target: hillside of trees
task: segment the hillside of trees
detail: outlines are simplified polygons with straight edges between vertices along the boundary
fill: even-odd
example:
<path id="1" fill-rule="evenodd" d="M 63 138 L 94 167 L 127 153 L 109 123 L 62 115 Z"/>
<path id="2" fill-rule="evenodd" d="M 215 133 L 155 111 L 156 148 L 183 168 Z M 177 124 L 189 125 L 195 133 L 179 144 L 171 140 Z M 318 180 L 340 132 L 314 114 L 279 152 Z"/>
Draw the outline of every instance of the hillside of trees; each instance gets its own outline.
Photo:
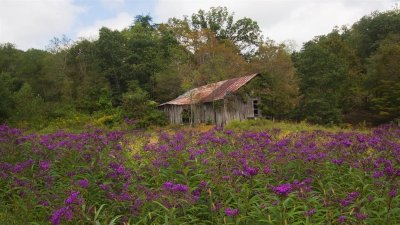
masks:
<path id="1" fill-rule="evenodd" d="M 358 124 L 377 125 L 400 120 L 400 13 L 398 9 L 366 15 L 351 26 L 333 29 L 329 34 L 318 36 L 306 43 L 297 51 L 263 37 L 257 22 L 249 18 L 236 18 L 225 7 L 216 7 L 205 11 L 201 10 L 189 17 L 173 18 L 164 23 L 154 24 L 150 16 L 137 16 L 131 26 L 121 31 L 100 28 L 98 39 L 73 41 L 65 37 L 53 39 L 46 50 L 30 49 L 26 51 L 19 50 L 11 43 L 0 44 L 0 123 L 6 122 L 21 127 L 40 129 L 55 121 L 69 120 L 80 117 L 96 118 L 97 123 L 110 124 L 126 120 L 132 121 L 142 127 L 154 124 L 165 124 L 165 117 L 157 108 L 157 104 L 173 99 L 185 91 L 197 86 L 254 72 L 260 72 L 263 77 L 262 107 L 263 115 L 281 120 L 307 121 L 313 123 L 326 125 L 337 124 Z"/>

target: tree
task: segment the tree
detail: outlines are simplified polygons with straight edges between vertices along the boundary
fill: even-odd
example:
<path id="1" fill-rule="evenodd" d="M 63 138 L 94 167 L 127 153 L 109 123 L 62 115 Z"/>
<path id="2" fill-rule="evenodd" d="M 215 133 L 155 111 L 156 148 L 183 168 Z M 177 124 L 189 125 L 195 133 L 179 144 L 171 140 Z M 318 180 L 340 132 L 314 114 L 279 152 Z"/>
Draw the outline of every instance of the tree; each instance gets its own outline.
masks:
<path id="1" fill-rule="evenodd" d="M 68 77 L 72 82 L 72 94 L 74 102 L 74 106 L 79 110 L 91 113 L 98 110 L 104 110 L 105 108 L 101 105 L 97 104 L 101 96 L 107 96 L 105 92 L 110 93 L 109 86 L 107 79 L 102 75 L 98 61 L 97 49 L 95 43 L 85 40 L 81 40 L 73 45 L 70 49 L 67 61 L 69 70 L 68 71 Z"/>
<path id="2" fill-rule="evenodd" d="M 205 44 L 198 49 L 193 55 L 194 63 L 195 67 L 192 75 L 194 75 L 193 81 L 194 86 L 198 86 L 207 84 L 211 82 L 215 82 L 236 77 L 248 73 L 249 66 L 243 57 L 240 56 L 238 51 L 234 45 L 228 40 L 219 41 L 219 40 L 210 36 L 210 40 Z"/>
<path id="3" fill-rule="evenodd" d="M 381 60 L 381 56 L 389 54 L 386 50 L 380 49 L 382 43 L 382 46 L 395 46 L 395 43 L 388 44 L 389 40 L 394 40 L 392 36 L 400 35 L 400 13 L 399 8 L 382 12 L 375 12 L 362 18 L 349 29 L 343 35 L 346 40 L 354 49 L 361 63 L 360 70 L 361 78 L 359 75 L 358 79 L 353 79 L 357 85 L 353 85 L 348 96 L 356 96 L 356 99 L 352 99 L 348 105 L 353 105 L 357 106 L 359 112 L 351 117 L 356 118 L 375 124 L 390 121 L 395 115 L 388 111 L 393 111 L 394 109 L 388 110 L 394 103 L 388 96 L 395 96 L 396 91 L 392 89 L 395 85 L 388 84 L 386 93 L 383 83 L 392 79 L 381 75 L 386 72 L 379 70 L 389 63 Z M 376 64 L 375 60 L 380 61 L 381 65 Z M 395 63 L 390 66 L 395 69 Z M 359 94 L 354 95 L 354 92 Z M 394 53 L 393 57 L 396 58 Z"/>
<path id="4" fill-rule="evenodd" d="M 0 73 L 0 123 L 4 123 L 12 114 L 14 110 L 14 101 L 13 103 L 12 93 L 10 89 L 11 85 L 11 78 L 9 74 L 2 72 L 4 73 Z"/>
<path id="5" fill-rule="evenodd" d="M 165 115 L 160 111 L 156 109 L 157 104 L 149 99 L 148 93 L 139 86 L 137 82 L 130 82 L 128 86 L 130 90 L 123 94 L 123 102 L 122 107 L 124 111 L 124 115 L 137 121 L 139 127 L 146 127 L 150 125 L 156 124 L 157 125 L 161 125 L 165 124 L 166 120 Z"/>
<path id="6" fill-rule="evenodd" d="M 141 88 L 150 94 L 154 96 L 154 76 L 164 70 L 171 62 L 171 54 L 179 45 L 175 38 L 169 30 L 162 26 L 157 26 L 151 23 L 151 17 L 147 16 L 138 16 L 132 26 L 122 31 L 112 31 L 106 28 L 101 28 L 99 40 L 95 44 L 98 51 L 98 59 L 101 72 L 108 81 L 112 92 L 113 105 L 118 107 L 122 102 L 122 94 L 128 91 L 128 83 L 137 81 Z"/>
<path id="7" fill-rule="evenodd" d="M 351 76 L 351 72 L 355 63 L 351 60 L 353 56 L 344 41 L 338 30 L 335 30 L 328 35 L 318 37 L 313 40 L 305 44 L 300 52 L 294 55 L 294 59 L 296 67 L 299 73 L 300 80 L 300 90 L 303 96 L 300 105 L 300 117 L 311 122 L 323 124 L 339 123 L 342 121 L 343 101 L 348 93 L 345 88 Z"/>
<path id="8" fill-rule="evenodd" d="M 168 60 L 168 57 L 164 58 L 166 49 L 163 49 L 161 42 L 162 37 L 160 32 L 158 32 L 151 24 L 151 18 L 147 16 L 145 17 L 137 17 L 134 25 L 122 32 L 123 35 L 127 38 L 127 42 L 126 46 L 128 53 L 125 59 L 125 64 L 128 70 L 124 75 L 124 81 L 127 83 L 136 80 L 148 93 L 153 88 L 153 84 L 151 82 L 154 75 L 164 67 L 164 60 Z M 168 42 L 164 44 L 168 46 Z"/>
<path id="9" fill-rule="evenodd" d="M 122 94 L 126 91 L 127 85 L 124 81 L 124 77 L 126 73 L 129 73 L 128 68 L 125 63 L 125 60 L 128 54 L 126 47 L 127 39 L 118 31 L 112 31 L 109 29 L 104 27 L 99 30 L 99 39 L 95 43 L 95 47 L 97 50 L 97 56 L 100 69 L 105 78 L 107 79 L 110 85 L 112 96 L 112 101 L 114 106 L 120 105 L 122 101 Z"/>
<path id="10" fill-rule="evenodd" d="M 149 97 L 148 93 L 141 88 L 140 87 L 138 83 L 139 82 L 133 82 L 129 83 L 129 91 L 123 94 L 123 102 L 122 106 L 125 111 L 125 114 L 131 118 L 133 118 L 137 119 L 142 118 L 148 109 L 148 105 Z"/>
<path id="11" fill-rule="evenodd" d="M 157 102 L 162 103 L 170 100 L 175 98 L 182 93 L 182 73 L 183 73 L 178 66 L 174 66 L 171 62 L 171 65 L 163 70 L 163 71 L 156 74 L 155 74 L 154 78 L 155 86 L 153 92 L 154 98 Z"/>
<path id="12" fill-rule="evenodd" d="M 42 119 L 44 111 L 43 100 L 40 96 L 33 93 L 31 88 L 29 84 L 24 83 L 20 90 L 13 95 L 13 100 L 15 104 L 15 111 L 13 115 L 14 121 L 19 121 L 28 122 L 30 121 L 35 122 L 35 125 L 40 124 L 40 120 Z"/>
<path id="13" fill-rule="evenodd" d="M 19 57 L 22 52 L 22 51 L 16 49 L 14 45 L 10 43 L 6 43 L 4 44 L 0 44 L 0 73 L 2 72 L 6 72 L 12 74 L 14 74 L 17 69 L 18 69 L 17 66 Z"/>
<path id="14" fill-rule="evenodd" d="M 365 61 L 372 53 L 376 51 L 379 45 L 377 43 L 384 39 L 391 34 L 400 34 L 400 9 L 394 9 L 383 12 L 376 11 L 369 15 L 363 17 L 357 22 L 353 26 L 348 34 L 348 38 L 357 50 L 360 57 Z"/>
<path id="15" fill-rule="evenodd" d="M 51 54 L 42 50 L 34 49 L 30 49 L 25 52 L 21 54 L 17 63 L 18 70 L 14 74 L 17 78 L 24 82 L 28 82 L 34 92 L 44 94 L 42 91 L 43 87 L 41 86 L 43 85 L 40 81 L 45 73 L 45 62 L 46 58 Z"/>
<path id="16" fill-rule="evenodd" d="M 251 64 L 253 69 L 261 73 L 265 77 L 264 86 L 261 90 L 260 93 L 262 97 L 262 106 L 263 114 L 271 116 L 274 118 L 288 118 L 289 113 L 298 105 L 299 99 L 299 87 L 297 75 L 290 55 L 283 44 L 277 45 L 272 41 L 267 41 L 259 47 L 258 51 L 255 55 Z"/>
<path id="17" fill-rule="evenodd" d="M 379 116 L 375 122 L 388 122 L 397 118 L 400 118 L 400 47 L 400 34 L 386 36 L 386 38 L 380 41 L 376 52 L 374 52 L 368 60 L 368 70 L 366 84 L 366 89 L 369 90 L 368 106 Z"/>
<path id="18" fill-rule="evenodd" d="M 262 40 L 262 34 L 257 22 L 256 22 L 249 18 L 242 18 L 234 22 L 233 13 L 229 13 L 226 7 L 211 7 L 209 11 L 200 10 L 192 15 L 190 20 L 188 17 L 181 20 L 174 18 L 169 21 L 170 26 L 173 27 L 178 39 L 182 41 L 185 45 L 192 47 L 191 50 L 197 50 L 197 46 L 209 38 L 209 31 L 219 40 L 228 40 L 238 48 L 240 52 L 247 56 L 252 55 Z"/>

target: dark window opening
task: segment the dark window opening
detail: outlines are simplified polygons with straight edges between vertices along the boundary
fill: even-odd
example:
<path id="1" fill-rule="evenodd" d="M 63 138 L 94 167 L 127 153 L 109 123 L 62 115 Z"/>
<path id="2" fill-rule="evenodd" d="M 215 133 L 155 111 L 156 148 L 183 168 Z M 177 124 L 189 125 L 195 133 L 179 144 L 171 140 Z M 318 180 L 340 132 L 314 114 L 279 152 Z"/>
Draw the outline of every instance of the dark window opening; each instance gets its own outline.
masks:
<path id="1" fill-rule="evenodd" d="M 259 108 L 258 104 L 259 104 L 258 100 L 253 100 L 253 107 L 254 113 L 254 117 L 259 117 L 260 116 L 259 112 Z"/>
<path id="2" fill-rule="evenodd" d="M 182 123 L 187 124 L 191 123 L 190 122 L 190 118 L 191 114 L 189 109 L 183 109 L 182 114 Z"/>

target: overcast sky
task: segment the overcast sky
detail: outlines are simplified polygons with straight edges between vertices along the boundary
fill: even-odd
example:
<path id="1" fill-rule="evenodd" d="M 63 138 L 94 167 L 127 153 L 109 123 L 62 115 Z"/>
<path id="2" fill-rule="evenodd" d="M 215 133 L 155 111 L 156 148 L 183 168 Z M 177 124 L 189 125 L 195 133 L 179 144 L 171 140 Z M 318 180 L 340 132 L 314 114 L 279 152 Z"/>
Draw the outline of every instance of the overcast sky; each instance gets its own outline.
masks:
<path id="1" fill-rule="evenodd" d="M 294 41 L 298 47 L 315 36 L 328 33 L 336 26 L 349 25 L 358 20 L 363 16 L 377 10 L 381 11 L 391 9 L 400 4 L 400 0 L 196 0 L 68 0 L 0 0 L 0 43 L 10 42 L 16 44 L 17 48 L 25 50 L 31 48 L 38 48 L 43 49 L 53 37 L 60 37 L 64 34 L 75 41 L 80 37 L 96 38 L 99 29 L 103 26 L 120 30 L 130 25 L 136 15 L 150 15 L 156 23 L 166 22 L 168 18 L 175 17 L 182 18 L 183 15 L 190 15 L 200 9 L 208 9 L 213 6 L 226 6 L 230 12 L 235 12 L 235 18 L 249 17 L 258 22 L 265 36 L 278 42 Z"/>

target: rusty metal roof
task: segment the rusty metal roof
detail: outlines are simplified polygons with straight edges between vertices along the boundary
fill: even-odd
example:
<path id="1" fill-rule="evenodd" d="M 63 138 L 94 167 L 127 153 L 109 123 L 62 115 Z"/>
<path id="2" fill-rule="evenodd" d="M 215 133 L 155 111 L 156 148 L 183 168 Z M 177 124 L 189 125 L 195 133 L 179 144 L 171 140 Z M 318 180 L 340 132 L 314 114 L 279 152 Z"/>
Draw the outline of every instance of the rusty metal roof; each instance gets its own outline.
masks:
<path id="1" fill-rule="evenodd" d="M 223 99 L 228 93 L 231 93 L 236 91 L 258 75 L 258 73 L 248 75 L 231 79 L 221 81 L 214 83 L 209 84 L 192 89 L 179 96 L 175 99 L 165 103 L 160 105 L 186 105 L 199 103 L 206 102 L 211 102 L 217 100 Z"/>

